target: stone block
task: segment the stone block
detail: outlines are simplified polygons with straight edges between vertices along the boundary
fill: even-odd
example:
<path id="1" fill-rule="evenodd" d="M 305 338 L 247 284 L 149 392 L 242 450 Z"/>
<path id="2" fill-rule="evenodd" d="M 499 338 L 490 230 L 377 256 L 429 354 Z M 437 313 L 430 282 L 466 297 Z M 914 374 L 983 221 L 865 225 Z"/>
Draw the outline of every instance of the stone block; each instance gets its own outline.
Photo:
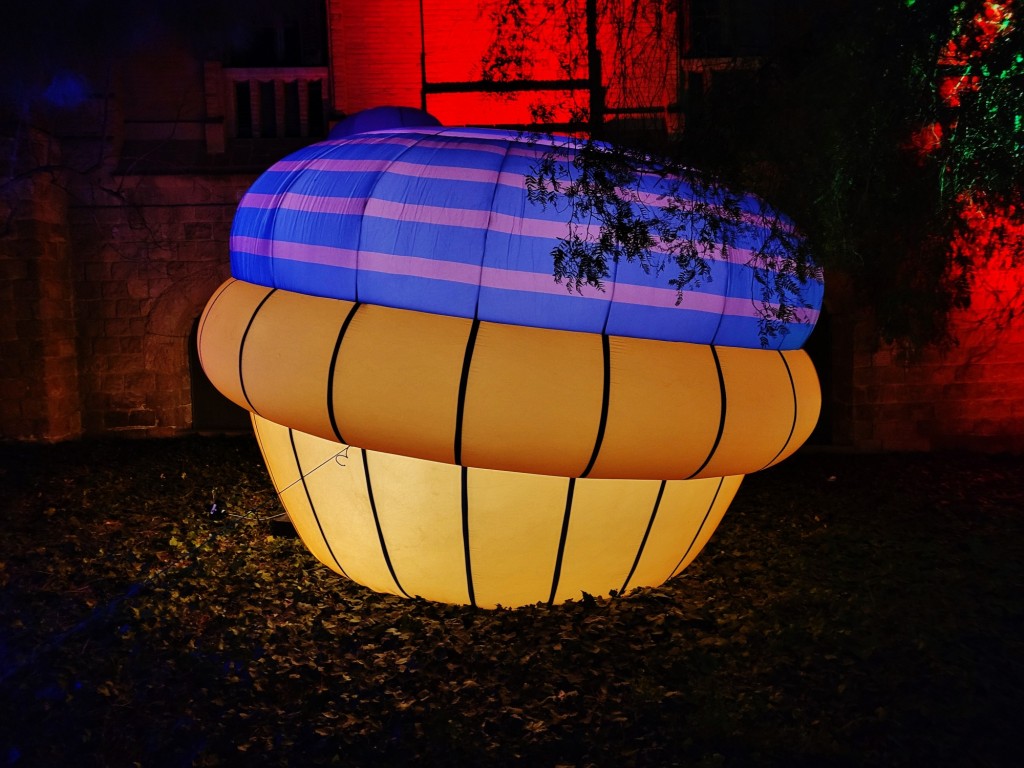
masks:
<path id="1" fill-rule="evenodd" d="M 128 426 L 133 427 L 151 427 L 156 426 L 158 422 L 156 414 L 154 411 L 147 409 L 137 409 L 131 411 L 128 415 Z"/>
<path id="2" fill-rule="evenodd" d="M 225 221 L 225 206 L 218 203 L 208 203 L 210 204 L 199 205 L 195 206 L 192 211 L 195 221 L 201 222 L 219 223 Z"/>
<path id="3" fill-rule="evenodd" d="M 137 279 L 140 272 L 139 261 L 130 261 L 122 256 L 118 256 L 117 260 L 111 262 L 109 267 L 110 271 L 110 280 L 117 282 L 125 282 L 133 279 Z"/>
<path id="4" fill-rule="evenodd" d="M 122 291 L 129 299 L 138 300 L 142 300 L 153 297 L 150 291 L 151 284 L 149 280 L 135 275 L 133 278 L 126 281 L 123 285 Z"/>
<path id="5" fill-rule="evenodd" d="M 120 351 L 124 353 L 141 355 L 143 351 L 143 338 L 139 336 L 124 336 L 119 337 L 120 345 Z"/>
<path id="6" fill-rule="evenodd" d="M 94 261 L 85 265 L 85 280 L 92 282 L 106 282 L 112 280 L 112 271 L 110 263 L 101 261 Z"/>
<path id="7" fill-rule="evenodd" d="M 129 412 L 125 411 L 108 411 L 103 416 L 104 426 L 108 429 L 113 430 L 126 429 L 129 425 Z"/>
<path id="8" fill-rule="evenodd" d="M 131 397 L 136 396 L 140 398 L 144 398 L 148 395 L 156 391 L 157 379 L 156 373 L 149 371 L 133 371 L 125 374 L 124 381 L 125 393 L 127 397 Z"/>
<path id="9" fill-rule="evenodd" d="M 183 228 L 184 239 L 192 241 L 199 240 L 208 240 L 212 238 L 213 234 L 213 229 L 210 223 L 205 222 L 184 223 Z"/>
<path id="10" fill-rule="evenodd" d="M 22 258 L 5 258 L 0 251 L 0 283 L 10 283 L 16 281 L 29 281 L 30 277 L 27 260 Z"/>
<path id="11" fill-rule="evenodd" d="M 148 308 L 149 300 L 137 300 L 122 298 L 115 301 L 115 312 L 114 316 L 120 318 L 127 318 L 144 316 Z"/>

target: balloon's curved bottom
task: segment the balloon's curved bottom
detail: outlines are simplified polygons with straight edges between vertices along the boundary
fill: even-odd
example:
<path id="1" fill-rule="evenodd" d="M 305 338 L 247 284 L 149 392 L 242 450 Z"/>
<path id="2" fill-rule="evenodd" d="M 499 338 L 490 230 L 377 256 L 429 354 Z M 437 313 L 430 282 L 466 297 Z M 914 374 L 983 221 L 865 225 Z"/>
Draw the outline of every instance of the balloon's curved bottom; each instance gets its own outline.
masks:
<path id="1" fill-rule="evenodd" d="M 578 479 L 471 468 L 365 450 L 316 437 L 253 415 L 253 425 L 274 486 L 302 541 L 318 559 L 333 570 L 376 591 L 451 603 L 509 607 L 582 598 L 583 593 L 599 596 L 643 586 L 657 586 L 682 571 L 707 543 L 736 493 L 743 476 L 671 481 Z"/>

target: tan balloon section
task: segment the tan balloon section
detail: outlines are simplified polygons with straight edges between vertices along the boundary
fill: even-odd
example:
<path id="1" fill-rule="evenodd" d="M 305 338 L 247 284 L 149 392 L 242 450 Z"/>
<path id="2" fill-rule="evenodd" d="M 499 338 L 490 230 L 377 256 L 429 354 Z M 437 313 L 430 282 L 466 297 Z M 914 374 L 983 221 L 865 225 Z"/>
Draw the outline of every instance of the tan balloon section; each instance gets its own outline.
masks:
<path id="1" fill-rule="evenodd" d="M 254 424 L 262 451 L 282 501 L 303 542 L 320 561 L 338 573 L 375 590 L 445 602 L 492 607 L 581 599 L 583 592 L 599 596 L 663 582 L 686 567 L 710 538 L 741 483 L 742 476 L 683 481 L 577 479 L 472 468 L 359 449 L 293 430 L 254 415 Z"/>
<path id="2" fill-rule="evenodd" d="M 303 295 L 232 280 L 213 296 L 199 324 L 199 351 L 203 367 L 213 383 L 232 400 L 267 419 L 327 439 L 372 450 L 473 467 L 558 476 L 615 479 L 690 479 L 751 473 L 783 460 L 801 445 L 812 431 L 820 409 L 820 392 L 814 368 L 803 350 L 771 351 L 625 338 L 484 322 Z"/>
<path id="3" fill-rule="evenodd" d="M 252 412 L 256 435 L 280 499 L 306 546 L 326 566 L 373 590 L 446 602 L 492 607 L 561 601 L 661 584 L 684 569 L 708 541 L 746 474 L 781 461 L 807 440 L 821 409 L 817 377 L 807 354 L 658 341 L 499 324 L 294 293 L 231 279 L 210 299 L 199 326 L 199 353 L 204 370 L 221 392 Z"/>

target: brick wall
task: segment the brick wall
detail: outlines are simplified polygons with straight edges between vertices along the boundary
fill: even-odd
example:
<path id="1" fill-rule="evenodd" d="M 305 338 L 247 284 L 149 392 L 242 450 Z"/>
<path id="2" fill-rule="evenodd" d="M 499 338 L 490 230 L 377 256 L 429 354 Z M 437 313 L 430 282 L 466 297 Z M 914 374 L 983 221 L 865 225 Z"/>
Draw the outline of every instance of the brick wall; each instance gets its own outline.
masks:
<path id="1" fill-rule="evenodd" d="M 334 108 L 345 114 L 380 105 L 420 107 L 420 59 L 419 0 L 393 0 L 385 5 L 371 2 L 331 2 L 328 13 L 330 57 L 332 72 L 332 103 Z"/>
<path id="2" fill-rule="evenodd" d="M 887 450 L 929 450 L 959 448 L 982 451 L 1024 451 L 1024 304 L 1019 293 L 1024 285 L 1024 267 L 1002 269 L 997 285 L 1012 287 L 1017 295 L 994 296 L 982 288 L 991 275 L 982 274 L 971 309 L 954 314 L 953 323 L 957 345 L 946 349 L 929 349 L 909 363 L 890 349 L 872 350 L 870 332 L 863 326 L 853 359 L 853 408 L 852 443 L 861 448 Z"/>
<path id="3" fill-rule="evenodd" d="M 33 439 L 60 440 L 78 436 L 81 432 L 76 326 L 70 240 L 67 224 L 67 195 L 61 182 L 59 144 L 47 131 L 25 127 L 0 140 L 0 153 L 11 165 L 0 169 L 0 361 L 0 439 Z"/>
<path id="4" fill-rule="evenodd" d="M 253 180 L 249 176 L 121 176 L 119 197 L 71 207 L 71 229 L 75 243 L 75 281 L 78 298 L 83 426 L 86 433 L 143 432 L 148 435 L 170 435 L 192 427 L 188 341 L 192 325 L 215 288 L 229 275 L 228 236 L 238 198 Z"/>
<path id="5" fill-rule="evenodd" d="M 23 119 L 0 132 L 4 160 L 16 156 L 17 167 L 0 167 L 0 356 L 0 439 L 53 440 L 100 434 L 172 435 L 192 428 L 192 394 L 188 344 L 193 324 L 213 291 L 229 274 L 228 234 L 238 201 L 256 174 L 215 168 L 209 173 L 142 172 L 136 163 L 124 164 L 119 154 L 124 139 L 123 92 L 101 90 L 75 109 Z M 183 75 L 201 77 L 201 68 L 191 67 Z"/>
<path id="6" fill-rule="evenodd" d="M 421 83 L 424 77 L 430 84 L 478 82 L 483 77 L 483 60 L 495 35 L 490 5 L 454 0 L 399 0 L 385 4 L 361 0 L 332 0 L 328 3 L 329 45 L 332 74 L 332 105 L 343 114 L 381 105 L 419 106 L 423 103 Z M 598 31 L 608 107 L 655 108 L 659 119 L 675 97 L 674 46 L 674 17 L 670 11 L 664 17 L 664 28 L 657 37 L 651 35 L 654 16 L 661 16 L 662 5 L 643 6 L 637 15 L 622 19 L 636 39 L 644 39 L 644 45 L 623 45 L 614 26 L 605 22 Z M 590 92 L 585 88 L 578 91 L 532 91 L 498 94 L 480 92 L 432 93 L 425 98 L 426 110 L 448 125 L 522 124 L 531 122 L 531 106 L 542 103 L 553 109 L 556 120 L 569 120 L 569 105 L 587 106 Z M 563 48 L 566 44 L 566 27 L 554 23 L 541 26 L 529 50 L 529 77 L 538 81 L 588 77 L 586 29 L 582 2 L 576 9 L 573 46 L 575 58 L 573 71 L 567 73 Z M 645 83 L 630 81 L 627 88 L 615 77 L 617 62 L 628 58 L 630 72 L 645 72 Z"/>

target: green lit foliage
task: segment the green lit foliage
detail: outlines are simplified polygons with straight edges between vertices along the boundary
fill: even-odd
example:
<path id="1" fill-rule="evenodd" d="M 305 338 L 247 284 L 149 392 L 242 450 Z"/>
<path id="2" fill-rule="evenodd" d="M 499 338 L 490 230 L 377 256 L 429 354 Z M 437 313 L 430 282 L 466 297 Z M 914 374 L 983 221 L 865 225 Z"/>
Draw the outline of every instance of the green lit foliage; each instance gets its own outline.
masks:
<path id="1" fill-rule="evenodd" d="M 1021 216 L 1020 187 L 1024 166 L 1021 118 L 1024 110 L 1024 44 L 1011 2 L 877 2 L 837 3 L 829 5 L 832 20 L 809 6 L 802 30 L 797 23 L 757 77 L 738 87 L 716 89 L 698 127 L 688 136 L 691 153 L 714 161 L 791 212 L 808 232 L 815 255 L 831 270 L 853 277 L 857 304 L 874 310 L 881 337 L 912 349 L 934 341 L 950 342 L 948 322 L 952 312 L 971 304 L 975 270 L 994 260 L 1005 262 L 1007 244 L 970 235 L 978 219 L 963 212 L 983 200 L 1009 215 Z"/>
<path id="2" fill-rule="evenodd" d="M 944 141 L 939 153 L 944 167 L 943 181 L 949 196 L 956 197 L 969 190 L 981 190 L 990 194 L 1005 195 L 1019 191 L 1024 157 L 1024 34 L 1016 16 L 1019 12 L 1010 1 L 998 3 L 987 0 L 983 2 L 959 2 L 953 8 L 954 27 L 938 58 L 938 88 L 941 98 L 940 114 L 935 117 L 943 127 Z"/>
<path id="3" fill-rule="evenodd" d="M 957 2 L 951 10 L 952 31 L 939 52 L 936 80 L 939 108 L 930 127 L 935 139 L 920 152 L 931 157 L 940 167 L 943 202 L 955 217 L 947 263 L 949 282 L 971 299 L 989 327 L 1004 327 L 1022 311 L 1019 290 L 1009 290 L 1016 281 L 1012 276 L 1024 267 L 1024 213 L 1022 181 L 1024 177 L 1024 38 L 1012 0 L 1002 2 Z"/>

